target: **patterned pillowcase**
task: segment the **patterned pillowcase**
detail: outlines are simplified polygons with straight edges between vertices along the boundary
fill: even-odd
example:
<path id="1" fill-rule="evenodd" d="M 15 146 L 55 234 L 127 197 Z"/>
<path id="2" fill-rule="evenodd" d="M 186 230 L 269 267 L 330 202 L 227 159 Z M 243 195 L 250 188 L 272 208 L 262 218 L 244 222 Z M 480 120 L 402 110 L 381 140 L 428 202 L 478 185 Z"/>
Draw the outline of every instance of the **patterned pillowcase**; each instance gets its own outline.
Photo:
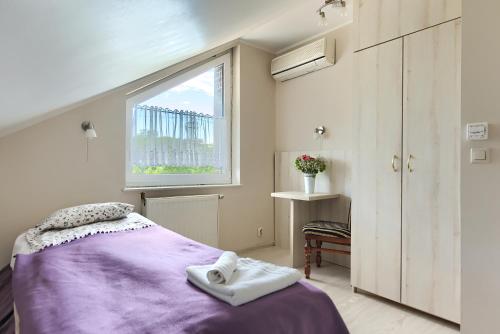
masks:
<path id="1" fill-rule="evenodd" d="M 120 219 L 125 217 L 134 210 L 134 206 L 126 203 L 110 202 L 112 203 L 103 203 L 89 204 L 72 207 L 58 210 L 42 221 L 35 229 L 39 231 L 42 231 L 54 229 L 61 229 L 75 227 L 98 222 L 115 220 Z"/>

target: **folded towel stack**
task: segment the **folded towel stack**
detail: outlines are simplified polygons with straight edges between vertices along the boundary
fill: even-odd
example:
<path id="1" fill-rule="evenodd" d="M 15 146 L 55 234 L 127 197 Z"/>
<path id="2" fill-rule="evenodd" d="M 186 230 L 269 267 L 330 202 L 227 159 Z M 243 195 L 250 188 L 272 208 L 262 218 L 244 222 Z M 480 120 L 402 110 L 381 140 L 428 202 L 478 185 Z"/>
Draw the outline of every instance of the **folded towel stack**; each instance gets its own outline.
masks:
<path id="1" fill-rule="evenodd" d="M 266 295 L 285 288 L 297 282 L 301 277 L 300 272 L 293 268 L 278 266 L 269 263 L 247 258 L 236 258 L 236 268 L 231 275 L 227 275 L 227 271 L 231 268 L 230 263 L 235 259 L 232 254 L 223 254 L 219 260 L 214 265 L 192 266 L 187 267 L 186 271 L 188 280 L 197 287 L 211 295 L 234 306 L 242 305 Z M 210 281 L 209 277 L 215 281 L 223 282 L 221 277 L 224 277 L 224 283 L 215 283 Z M 223 270 L 217 265 L 225 264 Z M 212 271 L 212 275 L 208 273 Z"/>

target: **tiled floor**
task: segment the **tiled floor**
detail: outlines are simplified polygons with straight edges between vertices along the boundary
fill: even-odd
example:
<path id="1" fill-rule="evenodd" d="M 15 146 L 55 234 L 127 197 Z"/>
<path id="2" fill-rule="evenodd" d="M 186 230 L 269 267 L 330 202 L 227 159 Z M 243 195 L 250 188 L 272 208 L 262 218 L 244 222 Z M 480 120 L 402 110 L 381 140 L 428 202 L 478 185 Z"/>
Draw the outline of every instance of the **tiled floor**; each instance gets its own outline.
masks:
<path id="1" fill-rule="evenodd" d="M 459 332 L 458 326 L 428 315 L 370 295 L 359 293 L 353 293 L 350 285 L 348 269 L 327 263 L 321 268 L 312 267 L 312 273 L 309 282 L 327 293 L 333 300 L 352 334 L 455 334 Z M 250 257 L 286 266 L 288 262 L 288 251 L 277 247 L 268 247 L 238 254 L 241 256 Z"/>

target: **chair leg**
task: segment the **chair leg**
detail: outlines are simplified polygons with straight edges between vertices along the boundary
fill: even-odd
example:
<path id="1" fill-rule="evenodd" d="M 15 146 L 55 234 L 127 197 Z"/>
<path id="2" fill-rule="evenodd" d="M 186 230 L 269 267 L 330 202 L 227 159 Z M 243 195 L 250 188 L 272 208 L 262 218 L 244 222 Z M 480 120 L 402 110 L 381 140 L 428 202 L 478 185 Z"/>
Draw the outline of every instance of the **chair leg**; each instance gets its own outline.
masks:
<path id="1" fill-rule="evenodd" d="M 311 266 L 310 264 L 311 260 L 311 254 L 312 252 L 311 247 L 311 242 L 310 240 L 306 240 L 306 244 L 304 249 L 305 253 L 305 265 L 304 269 L 306 278 L 308 279 L 310 278 Z"/>
<path id="2" fill-rule="evenodd" d="M 321 255 L 321 251 L 322 241 L 318 240 L 316 240 L 316 247 L 318 248 L 316 254 L 316 264 L 318 268 L 319 266 L 320 268 L 322 259 Z"/>

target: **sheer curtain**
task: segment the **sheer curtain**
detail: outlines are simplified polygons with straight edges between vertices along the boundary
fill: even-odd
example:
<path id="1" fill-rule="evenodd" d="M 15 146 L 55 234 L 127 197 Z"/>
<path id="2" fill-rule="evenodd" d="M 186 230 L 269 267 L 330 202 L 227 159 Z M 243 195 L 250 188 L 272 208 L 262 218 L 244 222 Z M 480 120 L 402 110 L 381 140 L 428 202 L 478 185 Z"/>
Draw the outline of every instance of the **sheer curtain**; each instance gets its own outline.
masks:
<path id="1" fill-rule="evenodd" d="M 131 158 L 133 166 L 143 167 L 160 166 L 203 167 L 207 166 L 220 167 L 220 163 L 217 158 L 218 155 L 214 148 L 214 116 L 183 110 L 173 110 L 156 106 L 138 105 L 133 109 Z"/>

